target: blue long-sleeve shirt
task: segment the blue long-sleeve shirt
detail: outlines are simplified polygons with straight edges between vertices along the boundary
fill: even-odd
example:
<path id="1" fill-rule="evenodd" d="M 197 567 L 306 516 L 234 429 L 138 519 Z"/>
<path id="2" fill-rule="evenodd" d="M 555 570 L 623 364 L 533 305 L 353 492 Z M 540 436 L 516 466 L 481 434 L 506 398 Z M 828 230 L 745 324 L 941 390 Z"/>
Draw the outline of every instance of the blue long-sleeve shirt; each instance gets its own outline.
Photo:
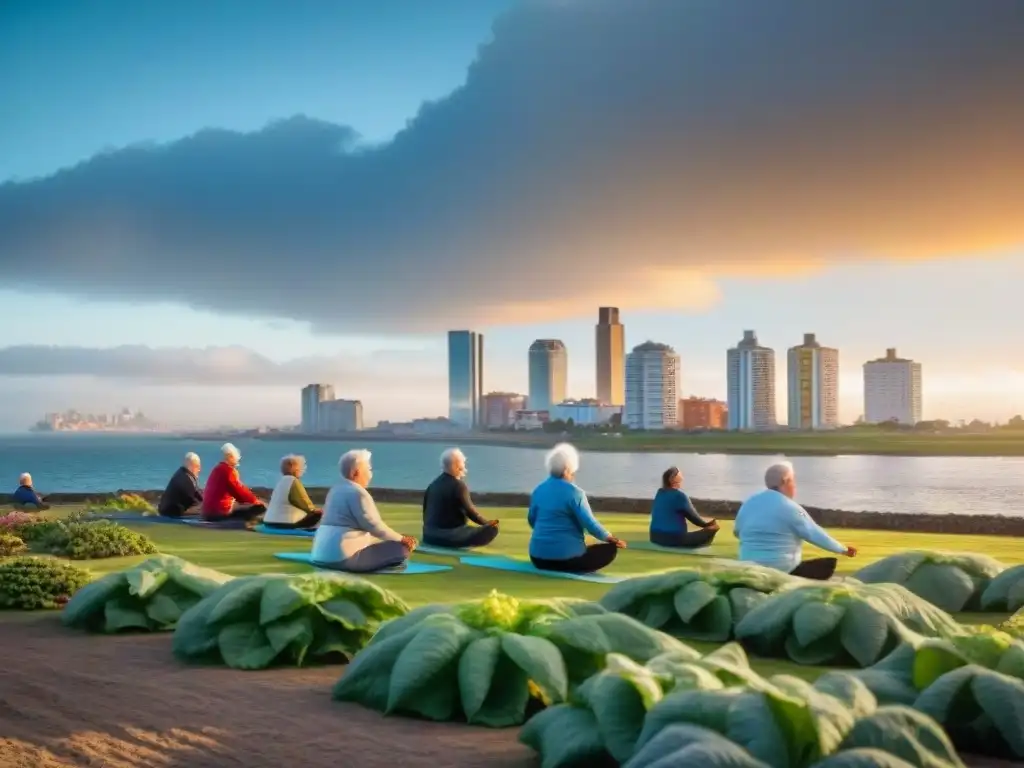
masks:
<path id="1" fill-rule="evenodd" d="M 13 502 L 16 504 L 31 504 L 41 506 L 43 502 L 40 496 L 31 486 L 19 485 L 13 494 Z"/>
<path id="2" fill-rule="evenodd" d="M 844 554 L 848 549 L 832 537 L 814 521 L 802 507 L 778 491 L 767 489 L 751 497 L 741 505 L 734 522 L 734 534 L 740 539 L 739 560 L 752 562 L 789 573 L 800 564 L 802 557 L 802 543 L 806 541 L 822 549 L 838 554 Z"/>
<path id="3" fill-rule="evenodd" d="M 686 520 L 700 528 L 706 528 L 710 523 L 698 514 L 687 494 L 679 489 L 671 488 L 661 488 L 657 491 L 652 508 L 650 526 L 650 533 L 675 534 L 682 534 L 687 532 Z"/>
<path id="4" fill-rule="evenodd" d="M 580 556 L 586 552 L 585 531 L 601 541 L 607 540 L 611 535 L 598 521 L 592 511 L 584 491 L 574 484 L 563 479 L 552 476 L 538 485 L 532 493 L 528 515 L 528 522 L 532 530 L 529 546 L 529 556 L 549 560 L 563 560 Z"/>

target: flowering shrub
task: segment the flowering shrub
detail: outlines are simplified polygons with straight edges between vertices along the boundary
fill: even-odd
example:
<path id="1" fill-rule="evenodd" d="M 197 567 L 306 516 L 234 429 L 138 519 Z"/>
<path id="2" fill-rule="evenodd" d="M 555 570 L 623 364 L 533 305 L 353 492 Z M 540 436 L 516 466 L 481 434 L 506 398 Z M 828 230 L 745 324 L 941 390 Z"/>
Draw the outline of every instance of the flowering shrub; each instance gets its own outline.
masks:
<path id="1" fill-rule="evenodd" d="M 152 514 L 156 512 L 155 506 L 138 494 L 122 493 L 115 497 L 103 500 L 88 503 L 85 509 L 89 514 L 98 515 L 120 512 L 139 512 L 145 514 Z"/>
<path id="2" fill-rule="evenodd" d="M 6 514 L 0 515 L 0 533 L 5 533 L 14 535 L 24 539 L 23 532 L 25 528 L 39 523 L 42 519 L 38 515 L 21 511 L 13 511 Z"/>
<path id="3" fill-rule="evenodd" d="M 156 553 L 157 549 L 155 545 L 146 535 L 110 521 L 96 521 L 84 523 L 59 523 L 39 541 L 40 548 L 50 553 L 74 559 L 94 559 Z"/>
<path id="4" fill-rule="evenodd" d="M 11 609 L 32 610 L 57 608 L 63 606 L 77 590 L 89 583 L 91 576 L 86 570 L 51 558 L 17 557 L 0 562 L 0 609 Z"/>
<path id="5" fill-rule="evenodd" d="M 9 557 L 24 552 L 27 548 L 23 540 L 16 535 L 10 533 L 0 532 L 0 557 Z"/>

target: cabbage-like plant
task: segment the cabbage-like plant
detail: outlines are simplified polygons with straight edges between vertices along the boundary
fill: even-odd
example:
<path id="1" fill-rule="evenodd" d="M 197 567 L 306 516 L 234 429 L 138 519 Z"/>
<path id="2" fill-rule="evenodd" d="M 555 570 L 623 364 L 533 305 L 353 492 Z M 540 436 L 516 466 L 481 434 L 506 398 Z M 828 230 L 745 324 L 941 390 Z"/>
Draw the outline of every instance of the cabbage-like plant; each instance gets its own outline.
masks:
<path id="1" fill-rule="evenodd" d="M 149 559 L 130 569 L 111 573 L 85 586 L 74 595 L 63 610 L 62 621 L 67 626 L 98 632 L 113 633 L 126 630 L 141 631 L 164 631 L 173 629 L 182 615 L 203 598 L 231 579 L 229 575 L 210 569 L 199 567 L 174 556 L 162 555 Z"/>
<path id="2" fill-rule="evenodd" d="M 235 669 L 262 669 L 275 664 L 292 664 L 300 666 L 308 660 L 317 661 L 348 660 L 366 645 L 381 623 L 407 613 L 408 607 L 395 594 L 366 580 L 341 574 L 316 572 L 307 574 L 279 574 L 237 578 L 227 582 L 194 605 L 179 620 L 172 639 L 173 652 L 183 660 L 201 662 L 221 662 Z"/>
<path id="3" fill-rule="evenodd" d="M 1006 569 L 993 578 L 983 592 L 980 599 L 980 606 L 982 611 L 1007 611 L 1014 612 L 1024 608 L 1024 563 Z"/>
<path id="4" fill-rule="evenodd" d="M 454 606 L 426 606 L 382 627 L 369 646 L 355 657 L 333 690 L 336 700 L 355 702 L 388 714 L 410 714 L 437 721 L 460 720 L 493 728 L 522 723 L 530 708 L 564 701 L 573 687 L 603 667 L 608 653 L 616 651 L 644 660 L 674 649 L 684 649 L 680 642 L 621 614 L 607 613 L 597 604 L 559 600 L 521 601 L 492 591 L 486 599 Z"/>
<path id="5" fill-rule="evenodd" d="M 601 603 L 605 608 L 631 616 L 651 627 L 685 639 L 724 642 L 732 637 L 735 625 L 755 606 L 765 599 L 767 595 L 794 581 L 793 577 L 779 571 L 750 564 L 741 569 L 724 569 L 706 570 L 697 568 L 678 570 L 629 579 L 616 585 L 602 598 Z"/>
<path id="6" fill-rule="evenodd" d="M 959 624 L 950 616 L 902 587 L 896 585 L 815 584 L 792 587 L 771 596 L 748 612 L 736 628 L 736 637 L 760 656 L 787 656 L 797 664 L 870 666 L 896 648 L 900 642 L 919 633 L 928 636 L 942 636 L 960 633 Z"/>
<path id="7" fill-rule="evenodd" d="M 889 556 L 870 564 L 855 573 L 854 577 L 864 583 L 878 584 L 885 583 L 901 585 L 936 606 L 949 613 L 976 610 L 980 607 L 982 594 L 993 579 L 1003 571 L 1006 566 L 988 555 L 923 551 L 909 551 Z"/>

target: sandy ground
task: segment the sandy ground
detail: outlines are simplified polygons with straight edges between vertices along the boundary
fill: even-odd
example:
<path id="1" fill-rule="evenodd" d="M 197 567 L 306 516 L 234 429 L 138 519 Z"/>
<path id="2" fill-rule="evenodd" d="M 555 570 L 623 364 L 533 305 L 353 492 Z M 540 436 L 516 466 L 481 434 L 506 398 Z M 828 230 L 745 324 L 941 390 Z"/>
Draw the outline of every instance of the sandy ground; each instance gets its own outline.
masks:
<path id="1" fill-rule="evenodd" d="M 54 616 L 0 624 L 0 648 L 6 657 L 0 669 L 0 768 L 53 768 L 57 766 L 91 766 L 107 768 L 227 768 L 272 768 L 300 764 L 307 768 L 448 768 L 534 768 L 538 763 L 532 753 L 516 741 L 517 729 L 494 730 L 382 717 L 361 707 L 331 702 L 330 689 L 345 667 L 252 672 L 180 665 L 171 654 L 169 635 L 90 636 L 63 629 Z M 975 768 L 1007 766 L 1012 764 L 964 758 Z"/>
<path id="2" fill-rule="evenodd" d="M 528 768 L 537 764 L 530 751 L 516 742 L 517 730 L 491 730 L 382 717 L 361 707 L 331 702 L 330 689 L 345 667 L 257 672 L 189 667 L 178 663 L 171 654 L 170 635 L 90 636 L 66 630 L 52 618 L 0 624 L 0 647 L 6 657 L 0 669 L 0 767 L 49 768 L 57 766 L 100 766 L 104 768 L 171 767 L 215 767 L 278 768 L 299 763 L 306 768 L 354 768 L 476 766 L 492 768 Z"/>

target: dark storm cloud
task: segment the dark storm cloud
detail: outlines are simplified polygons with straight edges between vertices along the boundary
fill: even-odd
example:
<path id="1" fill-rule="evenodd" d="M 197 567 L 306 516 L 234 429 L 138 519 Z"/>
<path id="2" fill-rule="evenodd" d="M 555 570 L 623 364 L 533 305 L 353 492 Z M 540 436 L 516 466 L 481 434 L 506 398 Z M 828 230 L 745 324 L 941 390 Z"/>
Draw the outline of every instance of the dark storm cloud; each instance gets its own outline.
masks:
<path id="1" fill-rule="evenodd" d="M 428 106 L 387 146 L 359 150 L 351 130 L 298 117 L 247 135 L 209 129 L 172 145 L 111 152 L 44 180 L 0 187 L 0 263 L 8 284 L 42 286 L 82 295 L 171 300 L 217 311 L 300 319 L 331 331 L 434 330 L 459 324 L 570 315 L 599 301 L 648 306 L 691 304 L 713 291 L 716 275 L 804 268 L 840 258 L 924 258 L 1007 250 L 1021 244 L 1024 209 L 1024 4 L 1016 0 L 771 0 L 534 0 L 501 18 L 460 91 Z"/>

